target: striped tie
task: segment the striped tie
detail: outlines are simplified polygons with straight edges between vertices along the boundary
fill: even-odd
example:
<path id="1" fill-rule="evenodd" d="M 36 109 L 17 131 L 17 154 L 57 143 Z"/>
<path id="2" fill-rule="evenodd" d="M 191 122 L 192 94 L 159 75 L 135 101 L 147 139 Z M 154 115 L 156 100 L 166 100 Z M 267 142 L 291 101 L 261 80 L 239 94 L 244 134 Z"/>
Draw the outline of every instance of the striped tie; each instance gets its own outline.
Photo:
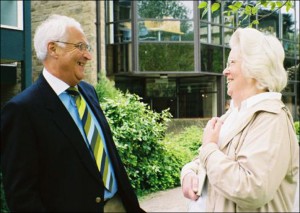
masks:
<path id="1" fill-rule="evenodd" d="M 110 191 L 112 190 L 113 182 L 113 180 L 111 170 L 109 167 L 109 161 L 108 157 L 104 148 L 104 145 L 100 135 L 94 123 L 85 101 L 81 96 L 76 87 L 70 87 L 70 88 L 66 90 L 68 94 L 72 96 L 75 100 L 76 104 L 83 127 L 88 140 L 92 148 L 97 165 L 100 172 L 101 173 L 103 182 L 106 188 Z"/>

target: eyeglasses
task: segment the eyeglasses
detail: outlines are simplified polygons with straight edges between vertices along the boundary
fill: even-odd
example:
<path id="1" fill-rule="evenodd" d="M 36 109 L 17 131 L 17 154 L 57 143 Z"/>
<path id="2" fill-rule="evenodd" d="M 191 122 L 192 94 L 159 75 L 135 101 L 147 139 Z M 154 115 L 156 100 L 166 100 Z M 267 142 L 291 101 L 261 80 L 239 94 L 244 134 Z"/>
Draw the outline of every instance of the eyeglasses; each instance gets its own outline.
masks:
<path id="1" fill-rule="evenodd" d="M 73 45 L 73 46 L 81 51 L 86 51 L 90 52 L 92 49 L 90 45 L 86 44 L 81 42 L 76 44 L 72 43 L 59 41 L 55 41 L 55 42 L 67 44 Z"/>
<path id="2" fill-rule="evenodd" d="M 228 68 L 233 64 L 237 62 L 237 60 L 231 60 L 233 59 L 229 60 L 226 64 L 226 68 Z"/>

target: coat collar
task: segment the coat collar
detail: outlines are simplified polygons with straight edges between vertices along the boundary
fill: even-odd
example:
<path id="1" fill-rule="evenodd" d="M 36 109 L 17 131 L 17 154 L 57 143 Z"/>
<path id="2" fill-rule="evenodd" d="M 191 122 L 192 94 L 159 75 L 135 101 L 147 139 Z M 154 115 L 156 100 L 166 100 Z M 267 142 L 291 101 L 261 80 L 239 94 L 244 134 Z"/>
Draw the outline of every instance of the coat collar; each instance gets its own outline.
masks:
<path id="1" fill-rule="evenodd" d="M 236 128 L 231 132 L 224 138 L 224 141 L 220 147 L 220 151 L 221 150 L 237 135 L 254 119 L 256 114 L 260 112 L 266 112 L 278 114 L 284 106 L 284 104 L 279 100 L 274 99 L 272 100 L 265 100 L 260 102 L 248 110 L 248 112 L 246 113 L 244 118 L 236 122 L 240 122 L 236 125 L 239 128 Z M 232 109 L 229 109 L 222 117 L 221 115 L 221 120 L 225 121 L 232 112 Z"/>

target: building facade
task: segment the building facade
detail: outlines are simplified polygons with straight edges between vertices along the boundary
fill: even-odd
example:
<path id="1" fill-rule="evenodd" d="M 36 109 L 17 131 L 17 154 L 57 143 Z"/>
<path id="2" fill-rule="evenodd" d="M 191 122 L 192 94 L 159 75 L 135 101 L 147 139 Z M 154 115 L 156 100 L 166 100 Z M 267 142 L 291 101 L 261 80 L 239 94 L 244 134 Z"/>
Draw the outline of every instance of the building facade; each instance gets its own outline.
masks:
<path id="1" fill-rule="evenodd" d="M 86 80 L 93 84 L 97 84 L 99 72 L 103 72 L 115 82 L 116 87 L 124 91 L 128 90 L 141 96 L 143 101 L 149 104 L 152 109 L 158 112 L 168 107 L 174 118 L 208 118 L 222 114 L 225 110 L 226 94 L 226 85 L 222 72 L 226 65 L 228 55 L 230 50 L 228 44 L 231 35 L 238 26 L 244 27 L 248 26 L 252 19 L 237 15 L 224 13 L 232 1 L 222 1 L 221 8 L 213 13 L 198 8 L 200 1 L 169 1 L 159 0 L 155 1 L 147 0 L 140 1 L 120 0 L 112 1 L 31 1 L 32 35 L 38 24 L 48 16 L 55 13 L 73 17 L 81 23 L 93 48 L 92 54 L 94 60 L 89 63 L 87 70 Z M 289 74 L 289 83 L 283 94 L 283 99 L 292 112 L 295 120 L 299 120 L 299 96 L 300 92 L 299 49 L 299 22 L 296 18 L 299 13 L 299 6 L 294 5 L 287 13 L 285 9 L 271 13 L 267 9 L 259 11 L 257 15 L 259 18 L 263 16 L 256 28 L 267 33 L 277 36 L 282 42 L 286 52 L 285 67 Z M 42 69 L 41 63 L 37 61 L 33 52 L 33 79 L 37 78 Z M 208 1 L 209 5 L 215 1 Z"/>
<path id="2" fill-rule="evenodd" d="M 133 1 L 119 0 L 119 1 L 106 1 L 106 45 L 107 64 L 106 68 L 108 76 L 113 76 L 117 87 L 123 90 L 128 90 L 139 95 L 156 111 L 169 108 L 174 118 L 207 118 L 219 115 L 224 112 L 226 97 L 226 87 L 222 73 L 225 67 L 230 49 L 228 45 L 230 36 L 237 27 L 247 27 L 253 19 L 237 15 L 224 13 L 232 1 L 222 1 L 220 10 L 213 13 L 207 12 L 198 8 L 200 1 Z M 299 87 L 299 30 L 295 27 L 300 25 L 296 21 L 297 6 L 286 12 L 285 7 L 281 10 L 273 13 L 269 10 L 260 10 L 256 16 L 265 16 L 256 27 L 263 32 L 277 36 L 282 42 L 286 52 L 285 67 L 289 73 L 289 83 L 284 93 L 283 100 L 289 107 L 295 119 L 299 118 Z M 208 1 L 209 5 L 215 1 Z"/>

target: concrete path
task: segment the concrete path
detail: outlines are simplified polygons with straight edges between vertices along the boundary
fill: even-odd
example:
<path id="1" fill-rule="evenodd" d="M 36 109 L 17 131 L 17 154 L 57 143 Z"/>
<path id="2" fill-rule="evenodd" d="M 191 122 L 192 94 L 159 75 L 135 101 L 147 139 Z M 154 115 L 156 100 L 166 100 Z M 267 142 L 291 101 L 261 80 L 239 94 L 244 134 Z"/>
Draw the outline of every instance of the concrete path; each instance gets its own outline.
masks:
<path id="1" fill-rule="evenodd" d="M 162 191 L 148 195 L 139 200 L 140 202 L 141 207 L 147 212 L 187 212 L 187 208 L 189 201 L 189 200 L 184 197 L 181 190 L 181 186 L 177 188 L 171 189 L 170 190 Z M 297 190 L 294 207 L 292 212 L 299 212 L 299 189 L 297 186 Z"/>
<path id="2" fill-rule="evenodd" d="M 141 207 L 147 212 L 187 212 L 187 207 L 189 200 L 184 197 L 181 190 L 181 187 L 177 187 L 179 188 L 176 188 L 151 194 L 141 199 L 140 202 Z"/>

